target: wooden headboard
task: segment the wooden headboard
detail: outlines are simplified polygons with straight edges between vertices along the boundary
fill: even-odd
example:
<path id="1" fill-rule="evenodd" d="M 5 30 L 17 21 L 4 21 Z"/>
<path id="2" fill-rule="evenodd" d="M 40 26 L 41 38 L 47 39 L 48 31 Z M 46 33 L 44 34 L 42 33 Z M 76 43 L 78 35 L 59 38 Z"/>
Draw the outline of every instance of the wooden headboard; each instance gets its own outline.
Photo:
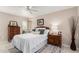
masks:
<path id="1" fill-rule="evenodd" d="M 49 27 L 45 26 L 39 26 L 35 28 L 42 28 L 51 29 Z"/>

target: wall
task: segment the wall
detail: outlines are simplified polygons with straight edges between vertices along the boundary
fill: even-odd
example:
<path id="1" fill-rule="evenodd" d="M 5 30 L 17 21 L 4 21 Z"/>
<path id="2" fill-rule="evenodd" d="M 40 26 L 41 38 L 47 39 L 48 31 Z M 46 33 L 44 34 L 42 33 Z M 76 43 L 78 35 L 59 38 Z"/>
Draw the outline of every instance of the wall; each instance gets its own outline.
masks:
<path id="1" fill-rule="evenodd" d="M 27 18 L 25 18 L 21 17 L 8 14 L 0 12 L 0 42 L 4 41 L 8 41 L 8 25 L 10 20 L 13 20 L 18 22 L 18 24 L 21 28 L 22 30 L 22 21 L 27 21 Z"/>
<path id="2" fill-rule="evenodd" d="M 78 23 L 76 28 L 76 32 L 75 36 L 76 40 L 75 41 L 78 48 L 79 46 L 79 7 L 77 7 L 77 18 L 78 22 L 76 23 Z"/>
<path id="3" fill-rule="evenodd" d="M 31 26 L 31 30 L 34 29 L 37 25 L 37 21 L 36 17 L 32 17 L 34 18 L 29 18 L 29 20 L 33 23 L 29 24 L 33 26 Z"/>
<path id="4" fill-rule="evenodd" d="M 71 25 L 70 20 L 71 22 L 71 18 L 77 16 L 77 7 L 73 7 L 75 8 L 72 8 L 64 10 L 59 11 L 45 15 L 39 16 L 35 18 L 37 19 L 44 18 L 45 26 L 51 27 L 51 24 L 54 23 L 55 20 L 57 23 L 61 23 L 59 25 L 60 31 L 62 31 L 62 40 L 63 44 L 66 44 L 70 46 L 71 42 L 71 26 L 70 28 Z M 75 39 L 79 42 L 78 40 L 79 40 L 79 39 Z M 34 24 L 34 26 L 38 26 L 36 25 Z M 36 21 L 35 19 L 34 23 Z M 78 44 L 77 45 L 78 47 Z"/>

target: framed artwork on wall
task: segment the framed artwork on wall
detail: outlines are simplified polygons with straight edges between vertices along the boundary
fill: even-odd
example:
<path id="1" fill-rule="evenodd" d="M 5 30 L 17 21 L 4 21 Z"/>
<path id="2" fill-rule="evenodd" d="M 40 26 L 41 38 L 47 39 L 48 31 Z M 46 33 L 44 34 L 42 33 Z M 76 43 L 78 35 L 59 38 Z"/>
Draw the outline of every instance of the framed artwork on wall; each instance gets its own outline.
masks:
<path id="1" fill-rule="evenodd" d="M 39 26 L 44 25 L 44 19 L 38 19 L 37 22 L 38 27 Z"/>

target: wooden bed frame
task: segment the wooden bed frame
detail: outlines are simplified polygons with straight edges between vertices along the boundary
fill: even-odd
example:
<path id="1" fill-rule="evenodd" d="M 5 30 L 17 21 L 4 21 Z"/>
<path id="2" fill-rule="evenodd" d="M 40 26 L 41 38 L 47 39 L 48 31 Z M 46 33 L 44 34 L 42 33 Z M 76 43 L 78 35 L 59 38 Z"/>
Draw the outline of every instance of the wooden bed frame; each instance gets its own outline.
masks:
<path id="1" fill-rule="evenodd" d="M 39 26 L 35 28 L 42 28 L 51 29 L 49 27 L 45 26 Z"/>

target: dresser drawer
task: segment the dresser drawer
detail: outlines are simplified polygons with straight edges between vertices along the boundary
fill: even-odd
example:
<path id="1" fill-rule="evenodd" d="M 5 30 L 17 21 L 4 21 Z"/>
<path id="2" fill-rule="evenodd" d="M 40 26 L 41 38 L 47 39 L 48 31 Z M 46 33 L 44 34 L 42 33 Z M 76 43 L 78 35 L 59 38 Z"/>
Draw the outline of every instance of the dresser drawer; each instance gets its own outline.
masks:
<path id="1" fill-rule="evenodd" d="M 54 40 L 52 39 L 48 39 L 48 43 L 51 44 L 49 43 L 53 44 L 54 42 Z"/>
<path id="2" fill-rule="evenodd" d="M 48 35 L 48 44 L 56 45 L 57 46 L 61 47 L 61 36 L 59 35 Z"/>
<path id="3" fill-rule="evenodd" d="M 20 27 L 18 26 L 8 26 L 8 40 L 10 43 L 12 39 L 15 35 L 20 34 Z"/>

